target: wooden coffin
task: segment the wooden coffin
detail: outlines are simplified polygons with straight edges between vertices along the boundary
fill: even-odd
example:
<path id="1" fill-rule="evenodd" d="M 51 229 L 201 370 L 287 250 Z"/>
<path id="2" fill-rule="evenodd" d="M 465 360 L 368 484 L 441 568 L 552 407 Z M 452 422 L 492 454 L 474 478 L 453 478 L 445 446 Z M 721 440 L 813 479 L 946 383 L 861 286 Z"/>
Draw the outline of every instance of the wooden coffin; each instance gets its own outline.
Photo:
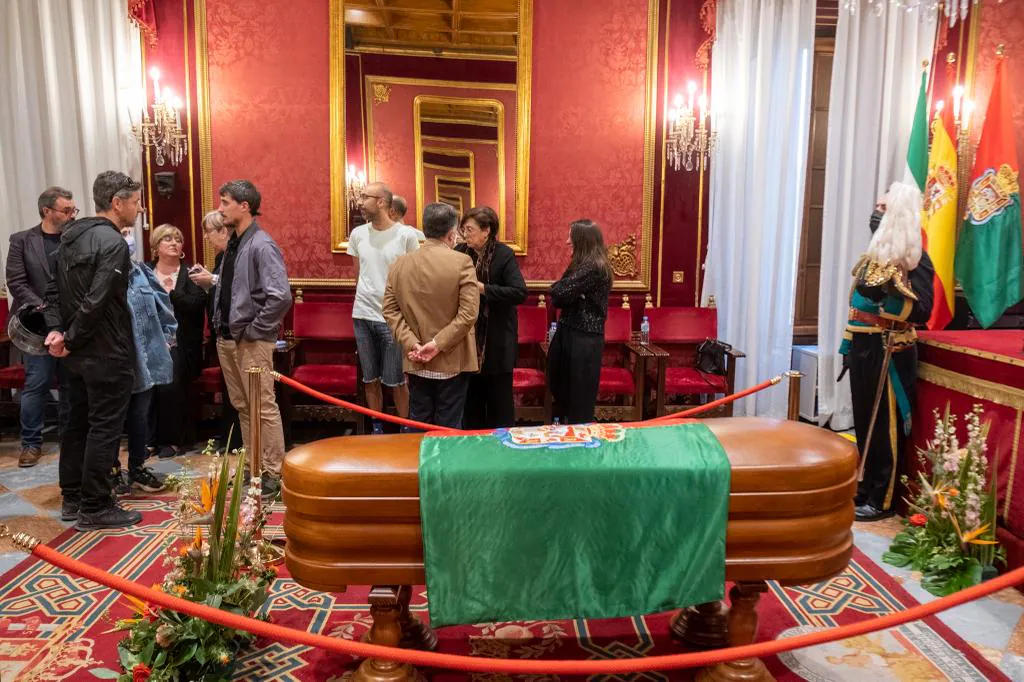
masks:
<path id="1" fill-rule="evenodd" d="M 418 458 L 421 434 L 336 437 L 301 446 L 288 453 L 283 468 L 283 499 L 285 504 L 286 564 L 293 578 L 306 587 L 323 591 L 344 591 L 348 585 L 416 585 L 425 583 L 419 503 Z M 851 556 L 858 452 L 850 442 L 825 430 L 796 422 L 751 418 L 728 418 L 704 420 L 719 439 L 732 465 L 726 556 L 726 578 L 736 582 L 778 581 L 787 585 L 820 582 L 844 570 Z"/>

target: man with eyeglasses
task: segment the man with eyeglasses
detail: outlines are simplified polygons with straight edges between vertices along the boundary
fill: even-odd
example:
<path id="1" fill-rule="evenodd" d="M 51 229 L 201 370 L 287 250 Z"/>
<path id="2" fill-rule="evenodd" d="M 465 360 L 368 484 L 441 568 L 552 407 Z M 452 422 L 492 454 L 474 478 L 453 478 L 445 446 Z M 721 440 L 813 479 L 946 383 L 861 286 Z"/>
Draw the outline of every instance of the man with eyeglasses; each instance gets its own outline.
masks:
<path id="1" fill-rule="evenodd" d="M 52 277 L 43 296 L 46 303 L 43 311 L 49 331 L 45 343 L 54 358 L 64 358 L 68 374 L 68 420 L 60 439 L 59 480 L 63 498 L 61 520 L 76 521 L 75 529 L 82 531 L 133 526 L 141 520 L 141 513 L 121 508 L 113 494 L 110 474 L 116 461 L 134 380 L 135 364 L 134 336 L 127 294 L 131 265 L 129 247 L 120 230 L 134 225 L 140 210 L 141 184 L 122 172 L 108 171 L 99 174 L 92 185 L 96 216 L 75 221 L 63 231 Z"/>
<path id="2" fill-rule="evenodd" d="M 64 188 L 54 186 L 46 189 L 38 198 L 37 206 L 41 221 L 37 226 L 11 234 L 6 267 L 6 280 L 12 296 L 15 312 L 25 306 L 37 307 L 42 305 L 46 287 L 53 270 L 54 261 L 64 226 L 73 220 L 78 213 L 72 193 Z M 58 419 L 59 429 L 63 430 L 67 416 L 66 380 L 63 363 L 55 357 L 24 355 L 25 380 L 21 396 L 20 416 L 21 428 L 21 450 L 18 463 L 20 467 L 31 467 L 36 465 L 42 455 L 42 440 L 47 399 L 56 376 L 59 384 L 59 400 Z"/>
<path id="3" fill-rule="evenodd" d="M 383 408 L 383 386 L 391 387 L 396 409 L 401 417 L 407 417 L 409 410 L 409 392 L 406 384 L 401 350 L 386 322 L 382 310 L 388 273 L 392 265 L 400 256 L 418 250 L 419 242 L 414 228 L 394 221 L 390 215 L 394 195 L 384 183 L 376 182 L 366 186 L 359 198 L 359 208 L 366 223 L 355 228 L 349 236 L 347 253 L 352 256 L 357 269 L 357 283 L 353 311 L 354 330 L 368 408 L 380 412 Z M 372 429 L 375 434 L 383 433 L 383 424 L 378 420 L 372 420 Z"/>

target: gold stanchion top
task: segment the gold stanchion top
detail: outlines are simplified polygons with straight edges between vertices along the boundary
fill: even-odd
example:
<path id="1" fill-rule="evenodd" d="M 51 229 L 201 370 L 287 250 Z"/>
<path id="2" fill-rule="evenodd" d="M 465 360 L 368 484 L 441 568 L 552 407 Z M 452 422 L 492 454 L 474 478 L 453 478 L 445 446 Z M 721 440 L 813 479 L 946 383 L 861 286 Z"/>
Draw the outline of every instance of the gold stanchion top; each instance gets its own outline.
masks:
<path id="1" fill-rule="evenodd" d="M 805 375 L 803 373 L 797 370 L 790 370 L 786 372 L 785 371 L 784 376 L 788 378 L 801 378 Z"/>
<path id="2" fill-rule="evenodd" d="M 246 373 L 251 374 L 255 373 L 258 374 L 264 372 L 265 368 L 252 366 L 246 369 Z"/>
<path id="3" fill-rule="evenodd" d="M 33 536 L 27 533 L 12 533 L 9 527 L 5 524 L 0 524 L 0 539 L 9 538 L 16 547 L 27 552 L 32 552 L 36 546 L 40 544 L 39 540 Z"/>

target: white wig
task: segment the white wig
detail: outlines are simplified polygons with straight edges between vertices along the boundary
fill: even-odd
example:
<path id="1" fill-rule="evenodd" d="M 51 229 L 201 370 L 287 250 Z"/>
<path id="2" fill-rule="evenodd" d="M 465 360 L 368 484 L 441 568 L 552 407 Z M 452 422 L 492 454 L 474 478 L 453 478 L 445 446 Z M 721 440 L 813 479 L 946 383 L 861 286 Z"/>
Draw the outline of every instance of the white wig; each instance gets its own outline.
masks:
<path id="1" fill-rule="evenodd" d="M 868 257 L 879 263 L 893 263 L 902 266 L 909 272 L 918 266 L 922 253 L 922 193 L 914 186 L 900 182 L 894 182 L 883 199 L 886 209 L 879 226 L 872 238 L 867 250 Z"/>

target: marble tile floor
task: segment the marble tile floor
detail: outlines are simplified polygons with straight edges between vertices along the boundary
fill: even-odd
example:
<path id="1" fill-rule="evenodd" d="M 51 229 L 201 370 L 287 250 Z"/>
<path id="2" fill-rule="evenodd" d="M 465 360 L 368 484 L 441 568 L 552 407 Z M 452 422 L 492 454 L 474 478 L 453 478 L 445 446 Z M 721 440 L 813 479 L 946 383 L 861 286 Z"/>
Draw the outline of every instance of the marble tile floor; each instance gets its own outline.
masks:
<path id="1" fill-rule="evenodd" d="M 17 440 L 6 438 L 0 442 L 0 523 L 6 523 L 12 530 L 29 532 L 46 543 L 72 524 L 60 522 L 59 512 L 61 501 L 57 480 L 57 446 L 51 442 L 44 445 L 44 456 L 36 467 L 22 469 L 17 466 L 19 449 Z M 1024 594 L 1010 588 L 987 598 L 951 610 L 939 616 L 946 624 L 1004 672 L 1012 680 L 1024 682 Z M 892 576 L 916 599 L 923 603 L 936 599 L 920 587 L 920 575 L 883 563 L 880 556 L 887 550 L 889 541 L 903 527 L 897 518 L 869 524 L 855 524 L 855 545 Z M 165 460 L 150 459 L 146 464 L 158 472 L 166 474 L 181 470 L 184 466 L 198 470 L 204 469 L 208 459 L 200 454 L 202 444 L 188 454 Z M 27 556 L 17 550 L 6 540 L 0 540 L 0 576 L 16 565 Z M 126 454 L 122 449 L 122 463 L 126 463 Z"/>

